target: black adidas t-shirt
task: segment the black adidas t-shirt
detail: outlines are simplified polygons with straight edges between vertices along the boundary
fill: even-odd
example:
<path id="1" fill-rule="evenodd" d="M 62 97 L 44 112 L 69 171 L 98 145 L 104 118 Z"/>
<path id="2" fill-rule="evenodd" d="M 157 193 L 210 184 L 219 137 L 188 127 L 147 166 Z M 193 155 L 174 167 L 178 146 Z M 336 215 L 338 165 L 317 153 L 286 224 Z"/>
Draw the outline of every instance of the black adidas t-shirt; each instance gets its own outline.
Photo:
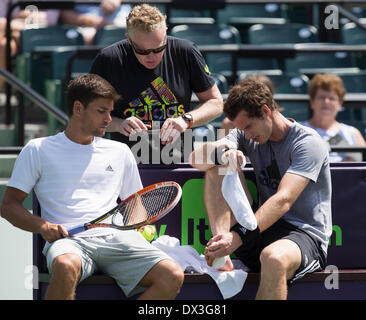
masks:
<path id="1" fill-rule="evenodd" d="M 112 113 L 114 117 L 126 118 L 134 116 L 149 124 L 153 121 L 163 121 L 170 117 L 179 117 L 182 113 L 192 110 L 190 104 L 192 92 L 201 92 L 207 90 L 213 86 L 215 82 L 210 73 L 202 55 L 192 42 L 167 35 L 167 45 L 161 63 L 154 69 L 148 69 L 139 63 L 127 38 L 101 50 L 93 63 L 90 73 L 98 74 L 110 82 L 122 97 L 116 104 Z M 112 139 L 126 143 L 131 146 L 128 142 L 128 137 L 118 133 L 112 133 Z"/>

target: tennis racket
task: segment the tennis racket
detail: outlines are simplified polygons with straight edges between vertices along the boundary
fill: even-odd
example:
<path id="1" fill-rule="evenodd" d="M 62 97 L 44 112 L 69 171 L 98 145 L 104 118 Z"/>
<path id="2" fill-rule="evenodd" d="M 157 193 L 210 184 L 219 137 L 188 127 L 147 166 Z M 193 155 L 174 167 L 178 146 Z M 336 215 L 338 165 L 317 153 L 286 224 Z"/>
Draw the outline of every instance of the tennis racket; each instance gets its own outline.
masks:
<path id="1" fill-rule="evenodd" d="M 110 211 L 95 219 L 81 226 L 68 230 L 69 236 L 72 236 L 78 233 L 92 228 L 101 227 L 115 228 L 121 230 L 132 230 L 156 222 L 170 212 L 178 203 L 182 194 L 181 186 L 177 183 L 172 181 L 166 181 L 154 184 L 144 188 L 133 194 L 123 201 Z M 111 223 L 103 223 L 102 221 L 111 216 Z"/>

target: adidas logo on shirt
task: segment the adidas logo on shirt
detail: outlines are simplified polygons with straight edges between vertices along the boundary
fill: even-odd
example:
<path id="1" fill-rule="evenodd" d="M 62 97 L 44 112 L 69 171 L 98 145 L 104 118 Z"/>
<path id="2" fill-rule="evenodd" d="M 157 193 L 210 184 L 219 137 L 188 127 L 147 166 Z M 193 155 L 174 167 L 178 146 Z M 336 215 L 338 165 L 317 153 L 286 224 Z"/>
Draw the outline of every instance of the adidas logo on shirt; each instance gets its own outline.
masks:
<path id="1" fill-rule="evenodd" d="M 114 172 L 113 167 L 112 169 L 111 165 L 108 165 L 106 169 L 105 170 L 105 171 Z"/>

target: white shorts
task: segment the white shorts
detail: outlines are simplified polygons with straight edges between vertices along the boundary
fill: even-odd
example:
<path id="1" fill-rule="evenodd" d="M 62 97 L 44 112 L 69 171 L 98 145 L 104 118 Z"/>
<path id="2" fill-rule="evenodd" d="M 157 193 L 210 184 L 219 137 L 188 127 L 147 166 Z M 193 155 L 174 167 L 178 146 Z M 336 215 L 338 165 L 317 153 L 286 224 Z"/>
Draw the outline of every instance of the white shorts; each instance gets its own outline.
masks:
<path id="1" fill-rule="evenodd" d="M 101 236 L 85 237 L 64 238 L 51 243 L 46 243 L 43 252 L 47 259 L 47 266 L 50 273 L 52 273 L 52 264 L 55 258 L 60 255 L 69 253 L 73 253 L 79 256 L 82 262 L 82 274 L 79 283 L 97 271 L 97 270 L 112 277 L 122 289 L 126 296 L 130 296 L 145 290 L 145 287 L 139 287 L 138 284 L 141 280 L 151 269 L 155 264 L 162 260 L 171 258 L 163 252 L 152 245 L 138 232 L 133 230 L 129 231 L 117 231 L 113 234 Z"/>

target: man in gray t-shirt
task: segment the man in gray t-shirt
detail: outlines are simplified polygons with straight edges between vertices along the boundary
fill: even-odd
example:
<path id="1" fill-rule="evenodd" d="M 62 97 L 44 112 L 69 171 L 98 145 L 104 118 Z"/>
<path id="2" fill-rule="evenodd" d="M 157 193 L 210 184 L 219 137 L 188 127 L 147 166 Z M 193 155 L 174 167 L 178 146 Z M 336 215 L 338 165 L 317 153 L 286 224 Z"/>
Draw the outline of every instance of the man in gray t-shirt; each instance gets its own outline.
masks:
<path id="1" fill-rule="evenodd" d="M 233 123 L 237 129 L 232 130 L 228 136 L 215 142 L 203 145 L 191 154 L 190 161 L 194 167 L 206 171 L 205 182 L 205 202 L 213 237 L 208 243 L 205 253 L 206 261 L 210 266 L 215 258 L 235 253 L 250 269 L 261 272 L 261 280 L 256 298 L 287 299 L 287 283 L 291 283 L 307 273 L 325 268 L 328 240 L 332 232 L 331 211 L 331 182 L 328 150 L 324 142 L 316 132 L 284 117 L 281 113 L 268 88 L 258 81 L 245 80 L 231 89 L 224 106 L 224 112 Z M 234 163 L 238 169 L 247 156 L 254 167 L 259 197 L 258 210 L 254 212 L 258 227 L 254 231 L 247 230 L 236 222 L 221 192 L 222 176 L 219 164 Z M 241 171 L 239 170 L 243 186 L 249 201 L 252 200 Z M 229 258 L 221 269 L 230 271 L 233 267 Z"/>

